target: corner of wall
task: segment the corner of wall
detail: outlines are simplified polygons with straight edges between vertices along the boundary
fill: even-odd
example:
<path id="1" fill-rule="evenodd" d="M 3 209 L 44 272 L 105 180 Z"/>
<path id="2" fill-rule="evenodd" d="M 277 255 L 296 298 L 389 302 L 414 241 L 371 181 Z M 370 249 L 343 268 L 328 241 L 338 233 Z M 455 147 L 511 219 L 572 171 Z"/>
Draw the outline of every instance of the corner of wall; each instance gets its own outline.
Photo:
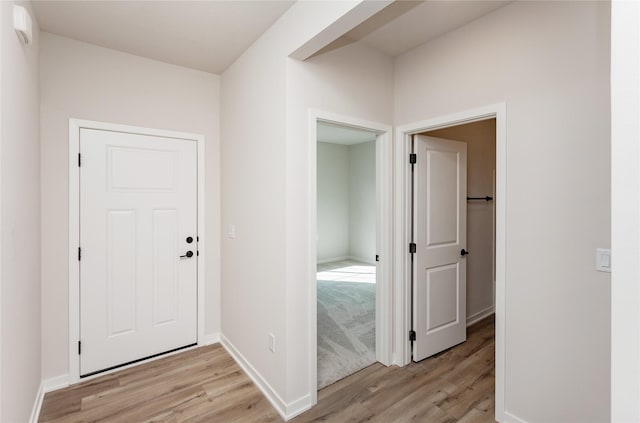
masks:
<path id="1" fill-rule="evenodd" d="M 218 334 L 220 343 L 223 347 L 251 380 L 258 388 L 283 419 L 287 421 L 303 413 L 312 407 L 311 395 L 305 395 L 291 402 L 286 402 L 275 390 L 264 377 L 223 334 Z"/>
<path id="2" fill-rule="evenodd" d="M 0 91 L 2 108 L 0 117 L 1 135 L 1 216 L 2 236 L 0 250 L 2 254 L 1 295 L 2 299 L 1 364 L 2 371 L 0 383 L 2 387 L 0 402 L 2 406 L 0 421 L 26 421 L 36 415 L 42 395 L 41 370 L 41 300 L 40 251 L 38 247 L 41 238 L 40 219 L 40 208 L 39 87 L 39 28 L 30 1 L 10 2 L 0 2 L 1 82 Z M 13 4 L 19 4 L 27 9 L 33 21 L 33 37 L 31 43 L 25 46 L 18 38 L 13 28 Z M 29 250 L 29 254 L 22 254 L 23 250 Z"/>

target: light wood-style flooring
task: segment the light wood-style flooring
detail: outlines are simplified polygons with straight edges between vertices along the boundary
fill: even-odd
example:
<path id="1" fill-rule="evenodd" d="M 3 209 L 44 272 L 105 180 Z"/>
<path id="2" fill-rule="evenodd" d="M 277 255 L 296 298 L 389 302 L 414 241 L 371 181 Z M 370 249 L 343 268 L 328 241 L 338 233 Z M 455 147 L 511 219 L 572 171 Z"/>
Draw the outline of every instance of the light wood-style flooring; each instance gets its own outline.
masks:
<path id="1" fill-rule="evenodd" d="M 282 422 L 281 417 L 220 345 L 195 349 L 101 377 L 67 388 L 46 394 L 40 415 L 40 422 Z M 292 420 L 297 423 L 318 421 L 337 422 L 460 422 L 494 422 L 494 320 L 490 317 L 469 328 L 467 342 L 420 362 L 401 368 L 375 364 L 320 391 L 317 406 Z"/>

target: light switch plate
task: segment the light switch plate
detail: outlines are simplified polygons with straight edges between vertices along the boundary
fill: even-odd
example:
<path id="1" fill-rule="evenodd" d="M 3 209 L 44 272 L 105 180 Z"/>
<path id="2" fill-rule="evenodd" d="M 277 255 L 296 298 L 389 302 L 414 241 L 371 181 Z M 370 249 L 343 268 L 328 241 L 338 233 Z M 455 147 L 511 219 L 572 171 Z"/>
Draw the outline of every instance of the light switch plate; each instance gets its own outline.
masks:
<path id="1" fill-rule="evenodd" d="M 275 347 L 276 349 L 275 342 L 275 336 L 273 333 L 269 333 L 268 336 L 268 346 L 269 350 L 273 353 L 275 353 Z"/>
<path id="2" fill-rule="evenodd" d="M 604 272 L 611 272 L 611 253 L 610 249 L 596 248 L 596 270 Z"/>

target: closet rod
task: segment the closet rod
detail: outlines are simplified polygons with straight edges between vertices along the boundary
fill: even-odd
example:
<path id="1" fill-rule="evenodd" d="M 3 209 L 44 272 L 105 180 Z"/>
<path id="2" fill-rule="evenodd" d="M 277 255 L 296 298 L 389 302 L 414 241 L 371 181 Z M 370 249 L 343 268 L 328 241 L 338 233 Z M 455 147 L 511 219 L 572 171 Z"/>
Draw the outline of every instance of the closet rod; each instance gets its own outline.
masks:
<path id="1" fill-rule="evenodd" d="M 490 196 L 487 196 L 483 197 L 467 197 L 467 200 L 479 200 L 492 201 L 493 199 L 494 198 Z"/>

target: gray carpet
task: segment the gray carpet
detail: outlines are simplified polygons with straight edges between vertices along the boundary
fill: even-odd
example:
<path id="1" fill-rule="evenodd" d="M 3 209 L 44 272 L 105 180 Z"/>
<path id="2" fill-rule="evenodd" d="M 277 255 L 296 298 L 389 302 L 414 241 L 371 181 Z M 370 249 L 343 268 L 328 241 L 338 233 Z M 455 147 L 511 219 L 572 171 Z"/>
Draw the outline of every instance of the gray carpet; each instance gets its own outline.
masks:
<path id="1" fill-rule="evenodd" d="M 375 362 L 375 284 L 363 283 L 327 281 L 317 280 L 317 287 L 318 389 L 325 387 Z"/>

